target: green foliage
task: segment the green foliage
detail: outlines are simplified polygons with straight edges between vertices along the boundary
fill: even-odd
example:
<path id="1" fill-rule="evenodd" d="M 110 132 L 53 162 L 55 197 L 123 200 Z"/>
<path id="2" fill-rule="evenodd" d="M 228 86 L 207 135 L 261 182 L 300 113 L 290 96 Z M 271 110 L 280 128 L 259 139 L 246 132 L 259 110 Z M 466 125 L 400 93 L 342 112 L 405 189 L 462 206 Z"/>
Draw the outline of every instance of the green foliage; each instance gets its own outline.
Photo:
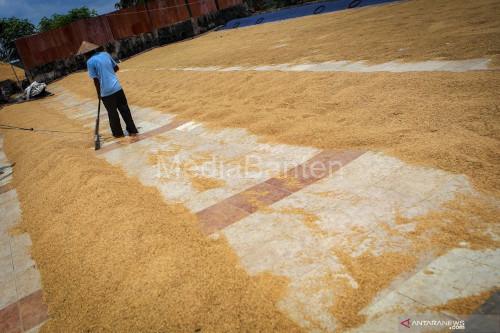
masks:
<path id="1" fill-rule="evenodd" d="M 9 58 L 16 58 L 17 54 L 14 41 L 18 38 L 35 33 L 35 26 L 26 19 L 21 19 L 14 17 L 9 18 L 0 18 L 0 57 L 4 60 L 9 60 Z M 10 56 L 12 52 L 12 57 Z"/>
<path id="2" fill-rule="evenodd" d="M 71 10 L 66 14 L 54 14 L 50 17 L 44 17 L 40 20 L 39 27 L 39 31 L 43 32 L 58 28 L 66 25 L 74 21 L 81 19 L 98 16 L 96 10 L 83 6 L 79 8 L 75 8 Z"/>
<path id="3" fill-rule="evenodd" d="M 132 7 L 137 5 L 141 5 L 146 3 L 147 0 L 121 0 L 117 3 L 115 3 L 115 8 L 118 9 L 122 9 Z"/>

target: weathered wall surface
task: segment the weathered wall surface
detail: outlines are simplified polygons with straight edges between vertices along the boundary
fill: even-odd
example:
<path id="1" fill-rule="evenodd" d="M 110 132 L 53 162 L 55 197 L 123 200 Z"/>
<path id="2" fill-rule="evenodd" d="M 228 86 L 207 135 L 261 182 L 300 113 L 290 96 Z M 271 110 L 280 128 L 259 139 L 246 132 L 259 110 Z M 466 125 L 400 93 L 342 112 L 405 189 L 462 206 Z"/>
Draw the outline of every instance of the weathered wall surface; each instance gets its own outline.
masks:
<path id="1" fill-rule="evenodd" d="M 83 57 L 74 56 L 80 45 L 85 40 L 103 46 L 117 59 L 124 59 L 150 48 L 192 37 L 207 30 L 220 25 L 232 19 L 247 16 L 249 12 L 240 0 L 201 0 L 197 1 L 173 0 L 157 0 L 149 2 L 147 7 L 143 5 L 118 11 L 101 16 L 77 21 L 61 28 L 38 34 L 21 38 L 15 41 L 18 52 L 25 67 L 27 77 L 31 80 L 47 82 L 81 69 L 85 69 L 85 63 Z"/>
<path id="2" fill-rule="evenodd" d="M 16 41 L 17 50 L 26 69 L 31 69 L 57 60 L 61 60 L 70 57 L 75 54 L 82 41 L 85 40 L 101 45 L 108 43 L 115 39 L 111 31 L 107 19 L 103 16 L 92 18 L 77 21 L 61 28 L 34 35 L 21 38 Z"/>

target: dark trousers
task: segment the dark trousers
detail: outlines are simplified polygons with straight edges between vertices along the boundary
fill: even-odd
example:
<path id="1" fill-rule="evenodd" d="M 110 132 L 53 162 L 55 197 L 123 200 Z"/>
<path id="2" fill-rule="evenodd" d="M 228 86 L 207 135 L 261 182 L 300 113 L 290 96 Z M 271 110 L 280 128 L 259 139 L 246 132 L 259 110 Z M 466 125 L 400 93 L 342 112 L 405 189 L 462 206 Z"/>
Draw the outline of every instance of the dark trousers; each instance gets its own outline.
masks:
<path id="1" fill-rule="evenodd" d="M 119 90 L 111 95 L 102 97 L 102 101 L 107 111 L 110 125 L 113 136 L 119 137 L 124 135 L 117 110 L 118 110 L 120 114 L 126 125 L 126 131 L 130 134 L 138 133 L 137 129 L 135 125 L 123 90 Z"/>

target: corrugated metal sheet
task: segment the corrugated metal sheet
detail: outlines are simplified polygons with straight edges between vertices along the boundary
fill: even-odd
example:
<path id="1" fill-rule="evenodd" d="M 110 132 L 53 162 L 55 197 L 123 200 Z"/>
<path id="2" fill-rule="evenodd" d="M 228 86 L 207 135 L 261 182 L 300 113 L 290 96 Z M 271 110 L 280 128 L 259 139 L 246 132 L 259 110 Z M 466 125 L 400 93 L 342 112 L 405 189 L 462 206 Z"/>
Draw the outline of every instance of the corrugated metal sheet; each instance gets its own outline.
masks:
<path id="1" fill-rule="evenodd" d="M 223 9 L 235 6 L 242 4 L 243 4 L 243 1 L 241 0 L 218 0 L 219 8 L 219 9 Z"/>
<path id="2" fill-rule="evenodd" d="M 159 28 L 169 26 L 189 19 L 189 12 L 187 8 L 184 0 L 159 0 L 155 1 L 148 2 L 148 8 L 152 24 L 154 28 Z"/>
<path id="3" fill-rule="evenodd" d="M 73 44 L 69 26 L 63 28 L 57 29 L 16 40 L 16 45 L 20 54 L 21 59 L 27 69 L 37 66 L 56 60 L 65 58 L 71 55 L 73 50 Z"/>
<path id="4" fill-rule="evenodd" d="M 75 54 L 79 47 L 82 41 L 86 40 L 99 45 L 104 45 L 114 39 L 111 33 L 106 17 L 95 17 L 74 22 L 64 27 L 26 37 L 16 40 L 16 46 L 24 66 L 28 69 L 51 62 L 69 57 Z"/>
<path id="5" fill-rule="evenodd" d="M 113 36 L 116 39 L 120 39 L 136 35 L 147 32 L 153 31 L 148 14 L 144 5 L 135 7 L 124 9 L 109 14 L 103 15 L 106 17 Z"/>
<path id="6" fill-rule="evenodd" d="M 189 5 L 191 9 L 192 15 L 194 17 L 198 17 L 206 15 L 215 12 L 217 12 L 217 8 L 214 0 L 189 0 Z"/>
<path id="7" fill-rule="evenodd" d="M 114 38 L 110 28 L 107 21 L 107 18 L 103 16 L 76 21 L 70 24 L 72 28 L 72 33 L 74 37 L 75 43 L 79 46 L 81 42 L 85 40 L 99 45 L 103 45 L 115 39 Z"/>

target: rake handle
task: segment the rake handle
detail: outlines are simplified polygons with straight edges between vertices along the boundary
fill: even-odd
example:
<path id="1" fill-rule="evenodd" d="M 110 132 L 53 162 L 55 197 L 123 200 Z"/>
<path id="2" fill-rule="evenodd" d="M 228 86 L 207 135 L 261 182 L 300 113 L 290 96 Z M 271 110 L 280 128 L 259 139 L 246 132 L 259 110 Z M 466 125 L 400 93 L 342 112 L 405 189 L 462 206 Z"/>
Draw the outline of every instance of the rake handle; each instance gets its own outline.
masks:
<path id="1" fill-rule="evenodd" d="M 98 101 L 98 109 L 96 121 L 95 130 L 95 139 L 94 137 L 95 145 L 95 150 L 99 150 L 101 146 L 100 143 L 99 129 L 100 113 L 101 102 L 101 98 L 99 96 Z"/>

